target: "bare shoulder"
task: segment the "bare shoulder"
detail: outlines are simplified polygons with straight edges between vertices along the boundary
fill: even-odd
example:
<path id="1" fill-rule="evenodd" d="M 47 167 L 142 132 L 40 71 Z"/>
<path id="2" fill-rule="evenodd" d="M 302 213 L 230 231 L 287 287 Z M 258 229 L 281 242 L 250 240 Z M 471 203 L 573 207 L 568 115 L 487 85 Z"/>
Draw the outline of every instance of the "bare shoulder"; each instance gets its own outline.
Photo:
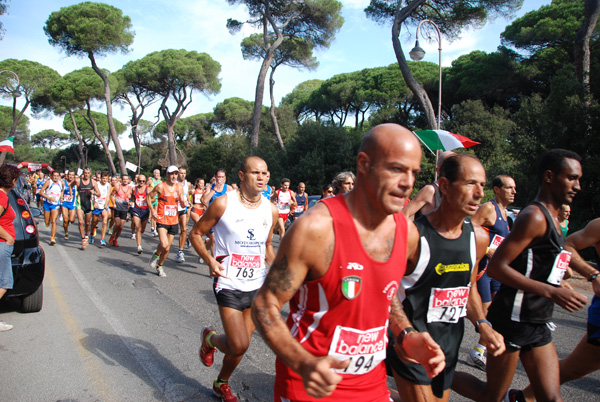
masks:
<path id="1" fill-rule="evenodd" d="M 513 225 L 509 238 L 528 238 L 533 239 L 545 235 L 547 229 L 547 225 L 545 215 L 539 207 L 534 205 L 529 205 L 522 210 L 519 214 Z"/>
<path id="2" fill-rule="evenodd" d="M 490 202 L 487 202 L 480 206 L 480 207 L 475 214 L 471 219 L 474 224 L 483 225 L 487 224 L 490 225 L 496 220 L 496 214 L 494 205 Z"/>

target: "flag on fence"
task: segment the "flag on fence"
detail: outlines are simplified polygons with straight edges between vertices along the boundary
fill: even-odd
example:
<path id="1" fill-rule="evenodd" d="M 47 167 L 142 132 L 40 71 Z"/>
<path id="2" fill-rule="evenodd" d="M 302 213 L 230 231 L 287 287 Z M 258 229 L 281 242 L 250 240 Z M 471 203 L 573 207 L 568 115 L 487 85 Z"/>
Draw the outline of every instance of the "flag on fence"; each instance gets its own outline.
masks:
<path id="1" fill-rule="evenodd" d="M 0 142 L 0 152 L 10 152 L 14 154 L 14 150 L 13 141 L 14 137 L 9 137 L 5 140 Z"/>

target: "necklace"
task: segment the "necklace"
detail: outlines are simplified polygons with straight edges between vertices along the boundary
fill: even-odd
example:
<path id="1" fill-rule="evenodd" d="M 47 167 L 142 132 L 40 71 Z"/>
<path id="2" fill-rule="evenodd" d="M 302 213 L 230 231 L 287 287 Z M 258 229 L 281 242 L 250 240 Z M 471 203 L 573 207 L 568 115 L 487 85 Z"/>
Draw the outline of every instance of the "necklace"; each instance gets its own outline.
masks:
<path id="1" fill-rule="evenodd" d="M 260 196 L 261 198 L 253 202 L 249 200 L 246 198 L 241 190 L 239 190 L 240 197 L 242 201 L 243 201 L 247 204 L 252 207 L 255 207 L 259 205 L 260 204 L 262 196 Z"/>

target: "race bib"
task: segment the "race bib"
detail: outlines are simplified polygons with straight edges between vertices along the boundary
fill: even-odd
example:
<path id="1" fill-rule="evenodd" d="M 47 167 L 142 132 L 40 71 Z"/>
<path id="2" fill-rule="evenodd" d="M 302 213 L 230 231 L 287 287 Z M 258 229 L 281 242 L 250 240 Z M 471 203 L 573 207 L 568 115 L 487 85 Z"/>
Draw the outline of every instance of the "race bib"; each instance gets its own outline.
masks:
<path id="1" fill-rule="evenodd" d="M 229 264 L 229 269 L 228 276 L 232 276 L 238 279 L 248 279 L 248 280 L 264 276 L 264 266 L 262 263 L 262 259 L 260 255 L 247 255 L 234 253 L 230 255 Z"/>
<path id="2" fill-rule="evenodd" d="M 489 246 L 490 249 L 497 249 L 498 246 L 503 242 L 505 238 L 501 236 L 496 234 L 493 238 Z"/>
<path id="3" fill-rule="evenodd" d="M 571 257 L 571 253 L 563 249 L 556 257 L 554 262 L 549 276 L 548 277 L 547 282 L 556 286 L 560 285 L 561 281 L 565 274 L 570 263 Z"/>
<path id="4" fill-rule="evenodd" d="M 436 288 L 432 288 L 429 302 L 429 306 L 427 314 L 427 322 L 430 323 L 434 322 L 457 323 L 460 318 L 466 316 L 467 310 L 467 306 L 470 289 L 469 287 L 457 287 L 444 289 Z"/>
<path id="5" fill-rule="evenodd" d="M 293 212 L 298 213 L 302 213 L 304 210 L 304 205 L 299 205 L 295 207 L 295 211 Z"/>
<path id="6" fill-rule="evenodd" d="M 173 217 L 178 215 L 178 209 L 176 205 L 165 205 L 164 208 L 164 215 L 169 217 Z"/>
<path id="7" fill-rule="evenodd" d="M 202 200 L 202 194 L 194 194 L 194 204 L 200 204 L 202 203 L 201 198 Z"/>
<path id="8" fill-rule="evenodd" d="M 143 197 L 141 196 L 136 198 L 136 206 L 141 207 L 143 207 L 147 206 L 147 202 L 146 197 Z"/>
<path id="9" fill-rule="evenodd" d="M 71 202 L 73 199 L 72 195 L 64 195 L 63 200 L 65 202 Z"/>
<path id="10" fill-rule="evenodd" d="M 386 347 L 388 342 L 387 335 L 387 327 L 384 326 L 363 331 L 347 327 L 337 326 L 333 336 L 328 355 L 342 361 L 350 359 L 350 363 L 348 367 L 344 369 L 334 369 L 333 371 L 342 374 L 361 375 L 369 372 L 380 364 L 386 357 Z"/>

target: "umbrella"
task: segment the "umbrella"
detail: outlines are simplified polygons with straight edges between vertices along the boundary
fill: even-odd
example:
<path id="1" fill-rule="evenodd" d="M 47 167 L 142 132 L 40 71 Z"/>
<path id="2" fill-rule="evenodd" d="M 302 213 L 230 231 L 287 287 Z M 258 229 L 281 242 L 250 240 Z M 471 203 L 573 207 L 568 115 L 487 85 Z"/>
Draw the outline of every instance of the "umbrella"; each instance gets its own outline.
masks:
<path id="1" fill-rule="evenodd" d="M 459 148 L 468 148 L 474 145 L 481 144 L 466 137 L 443 130 L 421 130 L 414 133 L 425 146 L 433 153 L 438 150 L 447 151 Z"/>

